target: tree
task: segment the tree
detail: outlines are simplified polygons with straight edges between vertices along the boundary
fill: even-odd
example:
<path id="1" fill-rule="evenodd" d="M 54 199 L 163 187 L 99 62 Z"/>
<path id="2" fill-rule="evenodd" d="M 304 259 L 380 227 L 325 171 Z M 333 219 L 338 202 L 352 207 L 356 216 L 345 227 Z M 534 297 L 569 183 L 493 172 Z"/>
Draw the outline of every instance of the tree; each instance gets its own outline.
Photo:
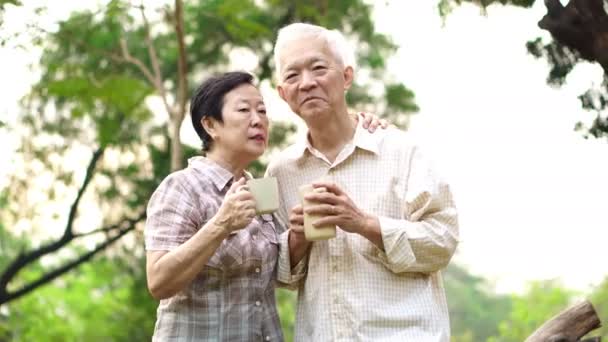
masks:
<path id="1" fill-rule="evenodd" d="M 450 264 L 443 275 L 450 316 L 450 320 L 453 342 L 460 342 L 484 341 L 494 335 L 498 334 L 498 323 L 508 318 L 511 309 L 511 299 L 506 295 L 495 295 L 485 279 L 468 273 L 464 268 L 456 264 Z"/>
<path id="2" fill-rule="evenodd" d="M 606 277 L 592 292 L 589 298 L 591 302 L 595 308 L 600 318 L 604 319 L 608 318 L 608 277 Z M 605 324 L 597 331 L 603 339 L 608 339 L 608 324 L 603 323 Z"/>
<path id="3" fill-rule="evenodd" d="M 548 281 L 544 282 L 532 282 L 526 292 L 522 295 L 512 295 L 512 309 L 507 318 L 499 323 L 499 334 L 489 339 L 488 341 L 515 342 L 523 341 L 545 322 L 570 304 L 575 293 L 562 287 L 560 284 L 554 281 Z"/>
<path id="4" fill-rule="evenodd" d="M 584 122 L 579 122 L 575 125 L 575 129 L 585 132 L 584 136 L 597 138 L 608 137 L 608 117 L 606 113 L 608 101 L 608 15 L 605 10 L 608 0 L 569 0 L 565 6 L 558 0 L 543 0 L 547 8 L 547 13 L 543 18 L 539 18 L 539 27 L 549 32 L 552 38 L 548 41 L 540 37 L 527 42 L 526 46 L 530 54 L 537 58 L 546 59 L 551 68 L 546 82 L 552 86 L 560 86 L 564 84 L 567 77 L 577 64 L 585 62 L 596 62 L 603 67 L 603 83 L 586 91 L 578 97 L 583 109 L 595 113 L 595 118 L 588 127 Z M 456 6 L 465 3 L 471 3 L 479 6 L 484 10 L 492 4 L 510 5 L 527 8 L 534 4 L 535 0 L 440 0 L 439 7 L 440 15 L 445 16 Z"/>
<path id="5" fill-rule="evenodd" d="M 134 230 L 145 218 L 145 203 L 160 180 L 197 151 L 181 145 L 178 134 L 187 105 L 185 96 L 200 79 L 216 71 L 226 70 L 229 53 L 235 48 L 245 49 L 258 58 L 256 71 L 260 82 L 269 82 L 272 68 L 272 44 L 278 27 L 293 21 L 306 21 L 340 29 L 361 45 L 358 56 L 360 67 L 369 71 L 376 83 L 385 83 L 381 76 L 385 61 L 395 48 L 388 38 L 375 32 L 370 16 L 371 6 L 356 0 L 340 2 L 320 1 L 310 4 L 276 1 L 219 1 L 203 0 L 162 6 L 155 17 L 149 9 L 114 0 L 97 10 L 78 12 L 59 22 L 56 32 L 40 28 L 33 41 L 40 43 L 43 50 L 40 66 L 43 75 L 25 100 L 18 131 L 24 136 L 16 163 L 20 173 L 13 174 L 8 190 L 8 205 L 1 218 L 8 230 L 18 230 L 45 237 L 45 241 L 33 238 L 30 246 L 17 252 L 0 274 L 0 304 L 19 298 L 73 269 Z M 416 110 L 412 92 L 402 85 L 389 82 L 379 100 L 363 91 L 368 84 L 358 84 L 349 98 L 351 104 L 379 103 L 381 109 L 397 114 Z M 49 211 L 49 203 L 62 204 L 70 209 L 63 212 L 57 208 L 51 220 L 65 222 L 61 237 L 52 234 L 45 236 L 41 228 L 50 223 L 40 215 Z M 68 253 L 72 258 L 53 258 L 35 280 L 19 275 L 28 265 L 34 267 L 41 257 Z M 277 148 L 294 129 L 292 125 L 274 124 L 272 145 Z M 154 114 L 146 102 L 158 98 L 165 113 L 162 123 L 154 123 Z M 97 221 L 84 222 L 85 203 L 96 215 Z M 264 168 L 261 162 L 252 166 L 258 174 Z M 31 202 L 32 195 L 40 197 L 37 201 Z M 90 247 L 91 240 L 99 244 Z"/>

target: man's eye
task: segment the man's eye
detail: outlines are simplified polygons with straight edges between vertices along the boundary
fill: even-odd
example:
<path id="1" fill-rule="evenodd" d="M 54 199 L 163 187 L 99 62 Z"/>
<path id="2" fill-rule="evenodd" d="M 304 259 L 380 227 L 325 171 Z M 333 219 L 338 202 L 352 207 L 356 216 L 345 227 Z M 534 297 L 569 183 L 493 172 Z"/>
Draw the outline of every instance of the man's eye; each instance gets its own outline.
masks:
<path id="1" fill-rule="evenodd" d="M 313 69 L 314 70 L 323 70 L 327 67 L 320 65 L 316 65 L 318 66 L 314 66 Z"/>
<path id="2" fill-rule="evenodd" d="M 247 112 L 250 110 L 247 108 L 242 108 L 238 109 L 238 112 Z"/>
<path id="3" fill-rule="evenodd" d="M 259 108 L 258 113 L 261 113 L 265 115 L 266 113 L 266 109 L 260 109 Z"/>

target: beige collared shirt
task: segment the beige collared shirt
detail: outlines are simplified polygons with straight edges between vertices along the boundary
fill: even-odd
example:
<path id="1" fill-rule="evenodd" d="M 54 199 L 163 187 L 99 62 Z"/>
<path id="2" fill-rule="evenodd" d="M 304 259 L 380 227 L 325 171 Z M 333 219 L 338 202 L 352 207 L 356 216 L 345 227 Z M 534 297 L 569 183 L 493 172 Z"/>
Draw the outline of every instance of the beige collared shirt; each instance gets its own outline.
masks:
<path id="1" fill-rule="evenodd" d="M 295 337 L 297 341 L 449 341 L 450 336 L 448 310 L 440 272 L 450 261 L 458 242 L 457 212 L 448 185 L 438 177 L 429 163 L 404 132 L 391 128 L 371 134 L 359 125 L 351 143 L 346 145 L 332 164 L 305 140 L 286 149 L 269 166 L 267 175 L 277 177 L 282 201 L 278 214 L 280 220 L 287 223 L 290 209 L 299 203 L 297 190 L 299 186 L 323 178 L 337 183 L 361 209 L 379 217 L 384 252 L 362 236 L 338 229 L 336 238 L 313 243 L 308 258 L 291 271 L 290 266 L 286 232 L 281 235 L 278 274 L 279 281 L 299 288 Z"/>

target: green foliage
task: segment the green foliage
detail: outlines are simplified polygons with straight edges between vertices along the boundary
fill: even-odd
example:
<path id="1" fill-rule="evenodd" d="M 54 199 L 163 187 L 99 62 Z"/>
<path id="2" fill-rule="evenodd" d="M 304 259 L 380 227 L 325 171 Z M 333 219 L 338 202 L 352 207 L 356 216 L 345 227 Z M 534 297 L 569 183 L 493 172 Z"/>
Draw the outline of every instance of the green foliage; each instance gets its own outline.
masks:
<path id="1" fill-rule="evenodd" d="M 593 305 L 599 317 L 602 322 L 602 327 L 596 331 L 591 332 L 593 336 L 598 335 L 602 337 L 602 341 L 608 339 L 608 324 L 606 324 L 608 317 L 608 276 L 603 281 L 598 287 L 593 290 L 589 299 Z"/>
<path id="2" fill-rule="evenodd" d="M 504 5 L 510 5 L 527 8 L 532 7 L 536 0 L 439 0 L 438 7 L 439 13 L 441 17 L 445 17 L 451 13 L 455 7 L 459 6 L 464 3 L 470 3 L 478 6 L 485 12 L 486 8 L 491 5 L 497 4 Z"/>
<path id="3" fill-rule="evenodd" d="M 6 308 L 8 315 L 0 319 L 0 335 L 12 341 L 140 341 L 150 340 L 154 325 L 156 302 L 148 295 L 145 284 L 144 262 L 137 262 L 135 267 L 127 265 L 122 258 L 111 258 L 103 257 L 83 265 L 61 279 L 39 289 L 35 293 L 8 304 Z"/>
<path id="4" fill-rule="evenodd" d="M 536 38 L 535 40 L 529 41 L 526 45 L 528 52 L 533 56 L 540 59 L 544 59 L 548 62 L 550 69 L 547 79 L 548 84 L 556 87 L 560 87 L 565 83 L 568 76 L 577 64 L 583 62 L 579 53 L 553 40 L 546 42 L 541 38 Z M 605 111 L 608 107 L 608 75 L 604 73 L 602 84 L 597 85 L 578 96 L 581 103 L 582 108 L 588 111 L 597 113 L 594 119 L 591 123 L 578 122 L 575 127 L 576 130 L 584 132 L 584 137 L 587 138 L 591 137 L 598 138 L 604 137 L 608 138 L 608 116 Z"/>
<path id="5" fill-rule="evenodd" d="M 443 273 L 452 329 L 452 342 L 483 341 L 498 333 L 498 322 L 507 318 L 511 309 L 510 297 L 493 294 L 485 280 L 469 273 L 463 268 L 452 263 Z"/>
<path id="6" fill-rule="evenodd" d="M 285 341 L 293 341 L 295 322 L 296 294 L 297 292 L 285 289 L 280 288 L 276 290 L 276 296 L 277 306 L 280 318 L 282 331 L 284 332 Z"/>
<path id="7" fill-rule="evenodd" d="M 499 334 L 487 340 L 491 342 L 497 341 L 504 342 L 518 342 L 523 341 L 546 321 L 568 307 L 571 303 L 575 293 L 562 287 L 559 283 L 552 281 L 545 282 L 535 282 L 531 283 L 526 293 L 522 295 L 513 295 L 511 299 L 512 310 L 507 318 L 499 323 Z"/>

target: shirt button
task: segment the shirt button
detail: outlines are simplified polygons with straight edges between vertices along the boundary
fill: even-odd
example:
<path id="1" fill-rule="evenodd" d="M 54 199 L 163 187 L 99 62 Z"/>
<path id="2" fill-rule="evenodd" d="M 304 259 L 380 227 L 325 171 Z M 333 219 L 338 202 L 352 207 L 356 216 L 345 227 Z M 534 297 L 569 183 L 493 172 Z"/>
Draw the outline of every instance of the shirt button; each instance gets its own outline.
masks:
<path id="1" fill-rule="evenodd" d="M 266 341 L 270 341 L 270 336 L 266 336 L 265 339 Z"/>
<path id="2" fill-rule="evenodd" d="M 256 235 L 254 234 L 250 236 L 253 238 L 251 239 L 255 240 L 256 239 Z"/>
<path id="3" fill-rule="evenodd" d="M 255 271 L 256 273 L 260 273 L 260 268 L 256 268 Z"/>
<path id="4" fill-rule="evenodd" d="M 256 301 L 255 304 L 256 306 L 260 306 L 261 304 L 261 302 L 260 301 Z"/>

